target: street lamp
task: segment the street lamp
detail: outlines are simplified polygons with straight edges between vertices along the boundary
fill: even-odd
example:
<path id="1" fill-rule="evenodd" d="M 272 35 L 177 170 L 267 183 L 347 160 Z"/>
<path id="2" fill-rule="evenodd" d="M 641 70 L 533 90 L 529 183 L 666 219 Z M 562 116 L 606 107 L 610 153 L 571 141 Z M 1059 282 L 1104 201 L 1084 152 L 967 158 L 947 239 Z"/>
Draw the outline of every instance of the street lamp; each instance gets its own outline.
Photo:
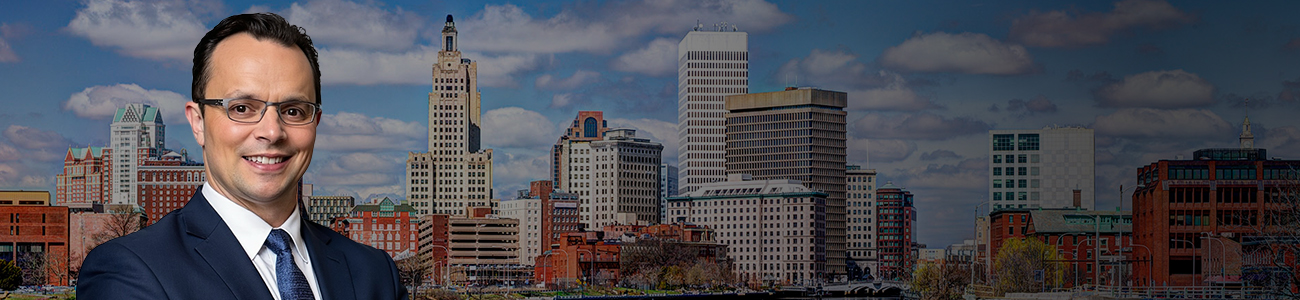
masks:
<path id="1" fill-rule="evenodd" d="M 1121 225 L 1123 222 L 1123 215 L 1124 197 L 1125 189 L 1121 183 L 1119 190 L 1120 215 L 1119 217 Z M 1124 247 L 1123 241 L 1124 241 L 1122 236 L 1123 234 L 1122 230 L 1117 230 L 1117 234 L 1119 239 L 1117 242 L 1122 256 Z M 1139 184 L 1132 188 L 1131 188 L 1135 193 L 1139 189 L 1147 187 L 1143 184 Z M 1129 244 L 1132 244 L 1131 237 Z M 1132 227 L 1130 225 L 1130 230 Z M 1132 213 L 1129 214 L 1132 215 Z"/>
<path id="2" fill-rule="evenodd" d="M 592 251 L 585 249 L 578 248 L 576 252 L 586 252 L 591 255 L 589 266 L 590 271 L 587 275 L 585 280 L 590 287 L 591 283 L 595 276 L 595 255 Z M 578 262 L 580 263 L 580 258 Z"/>
<path id="3" fill-rule="evenodd" d="M 1209 232 L 1202 232 L 1203 236 L 1198 238 L 1210 241 L 1215 241 L 1219 242 L 1223 253 L 1219 255 L 1225 258 L 1222 258 L 1220 264 L 1220 275 L 1222 276 L 1226 275 L 1226 261 L 1223 260 L 1226 259 L 1226 244 L 1211 233 Z M 1206 246 L 1209 252 L 1208 256 L 1211 266 L 1210 275 L 1213 275 L 1213 271 L 1214 257 L 1212 243 Z"/>
<path id="4" fill-rule="evenodd" d="M 565 260 L 567 266 L 567 258 L 568 254 L 564 249 L 557 248 L 555 249 L 550 250 L 553 251 L 559 251 L 564 253 Z M 551 256 L 548 260 L 553 268 L 554 268 L 554 264 L 553 260 L 554 260 L 553 256 Z M 552 274 L 555 270 L 551 270 Z M 567 272 L 567 267 L 566 265 L 566 274 Z M 552 279 L 555 280 L 554 276 Z"/>
<path id="5" fill-rule="evenodd" d="M 1184 242 L 1192 246 L 1188 248 L 1195 248 L 1196 244 L 1191 241 L 1187 240 L 1177 239 L 1170 239 L 1171 242 Z M 1199 270 L 1194 270 L 1195 273 L 1200 273 Z M 1198 253 L 1194 255 L 1198 257 L 1200 257 L 1199 253 Z"/>
<path id="6" fill-rule="evenodd" d="M 1148 265 L 1148 277 L 1149 281 L 1147 286 L 1150 287 L 1154 285 L 1154 276 L 1153 269 L 1154 259 L 1153 252 L 1151 252 L 1151 249 L 1143 245 L 1137 244 L 1130 244 L 1130 246 L 1136 246 L 1141 247 L 1147 250 L 1149 259 L 1147 263 Z"/>
<path id="7" fill-rule="evenodd" d="M 442 269 L 444 274 L 442 285 L 446 285 L 449 278 L 449 273 L 448 268 L 449 264 L 450 252 L 448 248 L 444 246 L 435 244 L 430 244 L 430 246 L 440 248 L 444 250 L 444 259 L 442 260 L 443 264 L 443 268 Z M 437 260 L 434 264 L 436 265 Z"/>

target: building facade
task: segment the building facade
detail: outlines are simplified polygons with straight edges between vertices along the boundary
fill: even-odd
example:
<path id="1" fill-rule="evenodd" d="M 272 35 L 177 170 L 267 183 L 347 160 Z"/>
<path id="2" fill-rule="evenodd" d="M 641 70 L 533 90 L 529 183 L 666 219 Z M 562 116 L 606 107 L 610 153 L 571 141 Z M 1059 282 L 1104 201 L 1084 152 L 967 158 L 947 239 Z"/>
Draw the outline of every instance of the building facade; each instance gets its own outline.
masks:
<path id="1" fill-rule="evenodd" d="M 95 203 L 104 204 L 110 199 L 110 185 L 108 181 L 112 174 L 111 149 L 102 147 L 87 147 L 85 148 L 70 148 L 65 155 L 63 171 L 56 176 L 56 204 L 66 206 L 70 205 L 87 206 Z"/>
<path id="2" fill-rule="evenodd" d="M 397 203 L 386 197 L 375 204 L 358 205 L 353 208 L 346 220 L 347 234 L 354 241 L 385 251 L 391 256 L 396 257 L 413 255 L 419 248 L 417 235 L 419 228 L 414 215 L 415 209 L 409 205 Z"/>
<path id="3" fill-rule="evenodd" d="M 607 132 L 603 140 L 591 142 L 593 171 L 592 221 L 589 228 L 600 228 L 607 225 L 626 224 L 653 224 L 660 221 L 659 210 L 659 167 L 662 162 L 662 144 L 642 138 L 637 138 L 634 129 L 614 129 Z"/>
<path id="4" fill-rule="evenodd" d="M 594 213 L 592 200 L 593 194 L 593 168 L 591 142 L 603 140 L 608 129 L 607 122 L 603 118 L 603 112 L 597 111 L 580 111 L 572 122 L 572 126 L 566 130 L 566 134 L 558 139 L 551 152 L 551 175 L 554 188 L 576 194 L 580 200 L 580 213 L 581 221 L 589 226 L 593 226 L 593 217 Z"/>
<path id="5" fill-rule="evenodd" d="M 679 182 L 680 190 L 676 193 L 686 193 L 698 189 L 702 184 L 726 180 L 726 174 L 724 153 L 725 140 L 724 96 L 748 93 L 748 62 L 747 33 L 738 31 L 734 27 L 721 24 L 714 26 L 713 31 L 708 31 L 701 23 L 688 33 L 679 44 L 678 55 L 678 94 Z"/>
<path id="6" fill-rule="evenodd" d="M 518 220 L 498 217 L 485 208 L 469 209 L 468 215 L 450 217 L 447 226 L 449 241 L 449 264 L 454 266 L 503 265 L 519 265 L 519 239 L 520 229 Z"/>
<path id="7" fill-rule="evenodd" d="M 518 255 L 521 259 L 520 263 L 524 265 L 532 265 L 532 259 L 540 254 L 545 240 L 542 231 L 542 197 L 529 196 L 530 190 L 518 190 L 518 196 L 514 199 L 501 202 L 500 210 L 502 218 L 514 219 L 519 221 L 519 236 Z"/>
<path id="8" fill-rule="evenodd" d="M 433 91 L 428 94 L 429 125 L 428 136 L 428 152 L 409 152 L 406 167 L 407 183 L 407 198 L 415 209 L 417 215 L 430 214 L 459 214 L 471 207 L 489 207 L 495 210 L 499 200 L 492 198 L 492 149 L 481 149 L 481 94 L 478 89 L 477 72 L 477 63 L 463 56 L 459 50 L 458 35 L 452 16 L 448 15 L 441 36 L 442 47 L 438 53 L 438 62 L 432 66 Z"/>
<path id="9" fill-rule="evenodd" d="M 68 237 L 69 211 L 67 207 L 49 205 L 50 195 L 49 191 L 0 191 L 0 215 L 4 215 L 8 218 L 0 218 L 0 223 L 7 231 L 0 232 L 0 259 L 8 260 L 23 270 L 24 278 L 22 285 L 57 285 L 66 286 L 71 279 L 68 273 L 69 259 Z"/>
<path id="10" fill-rule="evenodd" d="M 1089 210 L 1094 209 L 1095 146 L 1093 129 L 1078 127 L 1050 127 L 1036 130 L 990 130 L 990 204 L 992 209 L 1013 208 L 1072 208 L 1077 207 Z"/>
<path id="11" fill-rule="evenodd" d="M 856 165 L 847 165 L 846 170 L 846 239 L 848 259 L 858 266 L 862 271 L 861 277 L 855 279 L 863 280 L 874 278 L 879 278 L 878 253 L 876 246 L 877 242 L 876 211 L 876 184 L 875 179 L 877 172 L 873 169 L 864 169 Z"/>
<path id="12" fill-rule="evenodd" d="M 826 272 L 832 276 L 827 279 L 834 281 L 846 280 L 846 170 L 846 117 L 847 93 L 808 88 L 788 88 L 783 91 L 725 96 L 726 144 L 725 158 L 727 174 L 751 174 L 756 180 L 777 179 L 799 180 L 810 189 L 826 192 Z"/>
<path id="13" fill-rule="evenodd" d="M 718 244 L 729 245 L 728 256 L 734 263 L 734 271 L 741 280 L 752 283 L 801 284 L 815 283 L 827 280 L 826 223 L 826 193 L 809 189 L 796 180 L 752 180 L 743 174 L 731 174 L 726 181 L 703 184 L 697 190 L 669 198 L 669 218 L 670 222 L 697 224 L 714 230 Z"/>
<path id="14" fill-rule="evenodd" d="M 908 191 L 889 182 L 878 188 L 876 193 L 877 201 L 876 225 L 878 229 L 877 241 L 879 274 L 881 279 L 892 280 L 909 278 L 917 259 L 916 254 L 913 250 L 915 243 L 915 236 L 914 225 L 916 214 L 913 204 L 913 195 Z"/>
<path id="15" fill-rule="evenodd" d="M 334 219 L 338 217 L 349 216 L 356 204 L 355 199 L 351 196 L 307 196 L 308 200 L 307 217 L 312 221 L 324 226 L 331 226 Z"/>
<path id="16" fill-rule="evenodd" d="M 207 180 L 204 165 L 190 160 L 183 154 L 170 151 L 157 159 L 144 161 L 142 166 L 137 167 L 138 174 L 136 186 L 138 195 L 134 196 L 139 206 L 148 218 L 148 224 L 152 224 L 171 212 L 184 206 Z"/>
<path id="17" fill-rule="evenodd" d="M 677 175 L 678 177 L 678 168 L 665 163 L 660 165 L 659 171 L 660 193 L 659 191 L 660 205 L 659 203 L 661 217 L 658 223 L 661 224 L 668 224 L 666 211 L 667 203 L 667 198 L 676 195 L 678 188 Z"/>
<path id="18" fill-rule="evenodd" d="M 125 107 L 117 109 L 111 124 L 109 148 L 112 149 L 112 174 L 109 181 L 111 185 L 111 202 L 118 204 L 138 204 L 138 168 L 144 165 L 145 161 L 155 159 L 164 154 L 165 144 L 165 126 L 158 108 L 143 104 L 129 104 Z"/>
<path id="19" fill-rule="evenodd" d="M 1056 248 L 1060 259 L 1066 263 L 1064 287 L 1072 287 L 1084 284 L 1094 284 L 1115 286 L 1124 285 L 1130 280 L 1130 265 L 1134 268 L 1144 267 L 1145 263 L 1138 261 L 1128 261 L 1122 249 L 1132 246 L 1131 238 L 1132 220 L 1129 212 L 1111 211 L 1090 211 L 1070 209 L 1037 209 L 1029 211 L 1028 223 L 1028 235 Z"/>

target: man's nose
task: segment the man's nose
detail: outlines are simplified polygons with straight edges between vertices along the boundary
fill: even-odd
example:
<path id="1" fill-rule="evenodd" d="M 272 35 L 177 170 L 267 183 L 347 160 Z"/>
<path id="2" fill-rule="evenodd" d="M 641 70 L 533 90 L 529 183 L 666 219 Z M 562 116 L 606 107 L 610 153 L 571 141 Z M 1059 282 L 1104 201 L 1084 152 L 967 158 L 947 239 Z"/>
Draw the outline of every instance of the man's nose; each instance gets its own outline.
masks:
<path id="1" fill-rule="evenodd" d="M 277 107 L 271 106 L 266 108 L 262 119 L 257 123 L 253 133 L 258 140 L 265 140 L 270 143 L 274 143 L 283 139 L 286 135 L 284 130 L 284 126 L 281 121 Z"/>

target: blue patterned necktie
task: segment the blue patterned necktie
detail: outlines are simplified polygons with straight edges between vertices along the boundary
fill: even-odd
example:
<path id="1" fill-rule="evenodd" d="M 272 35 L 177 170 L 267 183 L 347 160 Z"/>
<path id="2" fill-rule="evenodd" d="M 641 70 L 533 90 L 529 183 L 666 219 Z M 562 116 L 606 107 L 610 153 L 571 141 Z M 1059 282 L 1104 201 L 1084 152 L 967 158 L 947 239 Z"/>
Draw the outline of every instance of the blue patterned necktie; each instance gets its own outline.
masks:
<path id="1" fill-rule="evenodd" d="M 314 299 L 313 293 L 306 278 L 299 268 L 295 264 L 292 251 L 294 244 L 291 236 L 285 231 L 281 229 L 273 229 L 270 233 L 264 245 L 276 255 L 276 280 L 281 300 L 293 300 Z"/>

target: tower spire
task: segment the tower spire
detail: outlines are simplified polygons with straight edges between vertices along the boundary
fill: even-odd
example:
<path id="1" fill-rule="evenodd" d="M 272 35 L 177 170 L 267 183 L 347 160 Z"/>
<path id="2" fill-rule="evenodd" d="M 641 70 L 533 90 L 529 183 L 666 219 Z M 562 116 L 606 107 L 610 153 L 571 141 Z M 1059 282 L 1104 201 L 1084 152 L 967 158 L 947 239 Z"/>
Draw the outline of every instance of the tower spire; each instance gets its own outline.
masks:
<path id="1" fill-rule="evenodd" d="M 1253 135 L 1251 132 L 1251 130 L 1248 111 L 1249 107 L 1249 100 L 1245 99 L 1245 105 L 1246 115 L 1243 123 L 1242 132 L 1239 137 L 1240 149 L 1254 149 L 1253 140 Z"/>

